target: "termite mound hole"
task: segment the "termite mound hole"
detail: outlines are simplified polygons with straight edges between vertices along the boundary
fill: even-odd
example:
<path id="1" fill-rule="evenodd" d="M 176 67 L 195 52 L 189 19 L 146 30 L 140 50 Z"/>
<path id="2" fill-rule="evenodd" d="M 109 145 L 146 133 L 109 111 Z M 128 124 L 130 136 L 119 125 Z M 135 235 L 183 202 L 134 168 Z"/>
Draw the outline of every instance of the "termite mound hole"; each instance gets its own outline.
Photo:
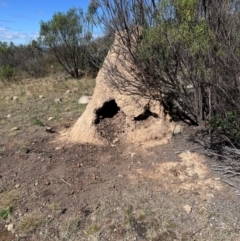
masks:
<path id="1" fill-rule="evenodd" d="M 153 118 L 158 118 L 158 115 L 157 114 L 152 112 L 148 109 L 147 108 L 144 112 L 136 117 L 134 117 L 134 121 L 142 121 L 146 120 L 151 116 L 155 117 Z"/>
<path id="2" fill-rule="evenodd" d="M 120 109 L 117 105 L 116 101 L 114 99 L 104 103 L 102 107 L 101 107 L 95 111 L 96 117 L 94 124 L 99 124 L 102 119 L 109 118 L 113 118 L 120 110 Z"/>

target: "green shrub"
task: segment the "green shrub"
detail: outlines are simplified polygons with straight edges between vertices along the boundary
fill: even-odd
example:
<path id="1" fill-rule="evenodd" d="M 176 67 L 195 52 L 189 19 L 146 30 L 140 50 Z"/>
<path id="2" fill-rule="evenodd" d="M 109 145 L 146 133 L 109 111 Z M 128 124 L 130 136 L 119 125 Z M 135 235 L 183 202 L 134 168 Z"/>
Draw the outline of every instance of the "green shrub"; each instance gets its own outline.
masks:
<path id="1" fill-rule="evenodd" d="M 10 80 L 13 76 L 13 74 L 14 72 L 12 67 L 8 65 L 2 67 L 0 72 L 0 76 L 4 79 Z"/>
<path id="2" fill-rule="evenodd" d="M 217 115 L 213 116 L 209 121 L 210 126 L 213 130 L 214 132 L 218 134 L 222 134 L 228 137 L 229 139 L 234 141 L 240 139 L 240 114 L 238 110 L 231 110 L 233 111 L 228 111 L 226 112 L 224 117 Z"/>

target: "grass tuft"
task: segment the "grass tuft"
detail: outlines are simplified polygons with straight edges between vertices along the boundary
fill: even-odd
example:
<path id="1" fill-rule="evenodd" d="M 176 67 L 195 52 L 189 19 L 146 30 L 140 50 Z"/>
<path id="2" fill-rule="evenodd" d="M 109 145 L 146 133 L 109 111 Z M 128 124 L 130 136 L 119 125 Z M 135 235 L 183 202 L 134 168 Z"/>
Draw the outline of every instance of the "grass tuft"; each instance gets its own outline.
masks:
<path id="1" fill-rule="evenodd" d="M 99 226 L 95 224 L 93 225 L 92 225 L 88 228 L 87 233 L 88 236 L 90 236 L 94 234 L 100 230 Z"/>
<path id="2" fill-rule="evenodd" d="M 0 202 L 0 207 L 4 208 L 8 207 L 15 208 L 19 203 L 22 197 L 22 193 L 18 190 L 14 189 L 12 190 L 11 190 L 7 192 L 7 191 L 2 193 L 1 195 Z"/>
<path id="3" fill-rule="evenodd" d="M 18 227 L 18 231 L 23 232 L 21 233 L 28 234 L 33 233 L 36 229 L 42 226 L 46 221 L 45 217 L 40 213 L 33 213 L 23 218 L 20 222 Z"/>
<path id="4" fill-rule="evenodd" d="M 0 209 L 0 221 L 2 219 L 6 219 L 10 218 L 12 212 L 12 208 L 8 206 L 6 208 Z"/>
<path id="5" fill-rule="evenodd" d="M 31 123 L 34 125 L 40 126 L 44 126 L 44 124 L 41 120 L 34 116 L 34 117 L 31 118 Z"/>

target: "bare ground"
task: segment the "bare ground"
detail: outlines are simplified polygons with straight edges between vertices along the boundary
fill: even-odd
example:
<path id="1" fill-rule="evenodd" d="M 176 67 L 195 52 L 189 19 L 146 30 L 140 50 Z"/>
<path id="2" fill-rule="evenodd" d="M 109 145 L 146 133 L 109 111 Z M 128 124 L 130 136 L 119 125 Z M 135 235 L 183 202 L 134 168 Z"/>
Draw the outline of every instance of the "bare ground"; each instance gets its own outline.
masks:
<path id="1" fill-rule="evenodd" d="M 76 121 L 81 112 L 63 111 L 76 96 L 65 98 L 58 108 L 59 117 L 50 123 L 54 133 L 46 132 L 46 126 L 36 126 L 28 125 L 29 115 L 20 113 L 22 121 L 7 119 L 7 113 L 2 106 L 1 126 L 0 153 L 0 208 L 5 209 L 8 205 L 12 208 L 10 217 L 0 221 L 0 241 L 24 240 L 28 241 L 47 240 L 51 241 L 76 240 L 124 240 L 128 241 L 135 240 L 141 241 L 146 240 L 158 241 L 177 240 L 240 240 L 239 227 L 240 215 L 239 210 L 240 202 L 235 189 L 221 181 L 221 174 L 211 171 L 211 166 L 219 162 L 199 154 L 199 146 L 188 140 L 193 131 L 192 127 L 185 126 L 182 133 L 173 137 L 168 144 L 150 148 L 123 143 L 120 138 L 114 145 L 112 141 L 117 138 L 117 134 L 121 128 L 121 118 L 117 115 L 110 119 L 106 118 L 99 123 L 99 130 L 104 137 L 110 136 L 109 144 L 105 146 L 99 146 L 63 143 L 58 141 L 59 136 L 67 132 Z M 28 97 L 36 104 L 29 106 L 29 100 L 22 103 L 21 108 L 33 108 L 33 111 L 38 111 L 38 117 L 44 120 L 45 115 L 50 115 L 44 107 L 48 103 L 33 97 Z M 9 132 L 9 126 L 13 127 L 21 124 L 21 129 Z M 9 232 L 4 229 L 13 223 L 13 230 Z M 5 96 L 2 100 L 6 105 Z M 26 98 L 24 93 L 21 98 Z"/>

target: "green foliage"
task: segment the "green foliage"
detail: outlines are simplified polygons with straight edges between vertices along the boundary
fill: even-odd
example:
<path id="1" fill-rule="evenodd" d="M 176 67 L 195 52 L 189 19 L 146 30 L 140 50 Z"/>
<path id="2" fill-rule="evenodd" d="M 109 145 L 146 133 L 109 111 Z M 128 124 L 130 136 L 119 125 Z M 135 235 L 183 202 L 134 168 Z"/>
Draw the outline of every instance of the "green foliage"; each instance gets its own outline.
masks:
<path id="1" fill-rule="evenodd" d="M 193 21 L 195 17 L 197 8 L 197 0 L 175 0 L 173 3 L 176 9 L 177 18 L 181 21 L 179 22 Z"/>
<path id="2" fill-rule="evenodd" d="M 1 42 L 0 40 L 0 53 L 6 53 L 8 50 L 8 44 L 5 42 Z"/>
<path id="3" fill-rule="evenodd" d="M 91 236 L 92 235 L 99 231 L 100 229 L 100 227 L 98 225 L 94 224 L 95 225 L 92 225 L 88 228 L 87 233 L 87 235 Z"/>
<path id="4" fill-rule="evenodd" d="M 11 207 L 9 206 L 5 207 L 7 208 L 0 209 L 0 219 L 5 219 L 10 218 L 12 211 Z"/>
<path id="5" fill-rule="evenodd" d="M 54 213 L 55 213 L 57 209 L 57 204 L 53 202 L 50 204 L 50 208 L 53 214 Z"/>
<path id="6" fill-rule="evenodd" d="M 218 115 L 216 115 L 210 118 L 209 123 L 215 132 L 217 132 L 221 134 L 223 134 L 232 139 L 239 139 L 240 137 L 240 115 L 239 111 L 235 110 L 231 111 L 227 111 L 224 117 L 222 117 Z"/>
<path id="7" fill-rule="evenodd" d="M 88 28 L 89 27 L 89 23 L 86 16 L 81 9 L 72 8 L 65 13 L 58 12 L 54 14 L 51 20 L 46 22 L 41 21 L 40 26 L 40 30 L 41 40 L 44 45 L 49 47 L 52 52 L 53 52 L 59 63 L 63 66 L 66 71 L 74 77 L 78 78 L 79 74 L 78 69 L 83 69 L 86 63 L 86 59 L 87 49 L 89 43 L 92 39 L 92 35 Z"/>
<path id="8" fill-rule="evenodd" d="M 0 71 L 0 74 L 1 78 L 9 80 L 13 77 L 14 72 L 12 67 L 9 65 L 5 65 L 7 66 L 3 66 Z"/>
<path id="9" fill-rule="evenodd" d="M 33 125 L 44 126 L 44 123 L 39 119 L 35 116 L 31 118 L 31 121 Z"/>

